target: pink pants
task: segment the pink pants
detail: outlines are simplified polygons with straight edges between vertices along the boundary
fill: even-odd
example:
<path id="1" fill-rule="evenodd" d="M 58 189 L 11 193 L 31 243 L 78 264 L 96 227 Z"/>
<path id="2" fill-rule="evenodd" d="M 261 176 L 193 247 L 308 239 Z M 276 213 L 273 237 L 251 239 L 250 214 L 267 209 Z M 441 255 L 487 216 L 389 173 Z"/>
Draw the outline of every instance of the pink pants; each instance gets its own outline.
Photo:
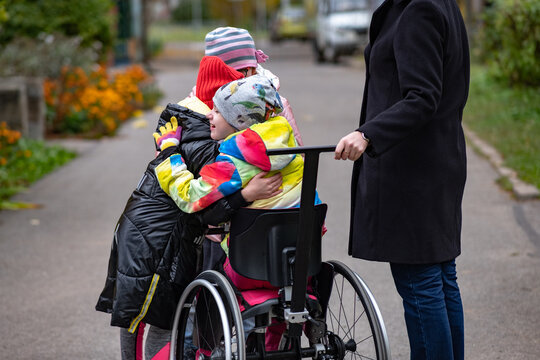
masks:
<path id="1" fill-rule="evenodd" d="M 243 276 L 234 271 L 227 258 L 224 265 L 224 271 L 235 286 L 241 291 L 246 291 L 246 296 L 243 298 L 251 305 L 257 305 L 271 298 L 277 298 L 279 288 L 275 287 L 266 281 L 250 279 Z M 273 322 L 267 329 L 265 340 L 265 346 L 267 351 L 277 350 L 283 333 L 286 328 L 286 323 L 278 323 L 273 320 Z M 244 310 L 243 304 L 239 303 L 241 310 Z M 247 292 L 249 292 L 249 296 L 247 296 Z"/>

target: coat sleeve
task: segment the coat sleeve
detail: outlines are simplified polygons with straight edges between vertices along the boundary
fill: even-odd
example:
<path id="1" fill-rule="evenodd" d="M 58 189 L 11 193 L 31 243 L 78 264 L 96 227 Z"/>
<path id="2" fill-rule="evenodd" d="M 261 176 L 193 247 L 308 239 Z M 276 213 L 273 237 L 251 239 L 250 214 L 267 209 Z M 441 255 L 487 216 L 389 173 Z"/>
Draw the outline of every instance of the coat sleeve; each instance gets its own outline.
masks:
<path id="1" fill-rule="evenodd" d="M 192 173 L 188 170 L 185 162 L 180 154 L 174 154 L 162 162 L 154 169 L 161 188 L 168 194 L 182 211 L 189 213 L 196 212 L 207 207 L 216 201 L 241 189 L 258 173 L 262 171 L 279 171 L 293 160 L 294 154 L 274 156 L 270 159 L 266 152 L 267 148 L 279 148 L 291 146 L 292 138 L 290 128 L 285 119 L 279 117 L 260 124 L 256 124 L 249 128 L 232 136 L 222 143 L 220 147 L 221 153 L 212 164 L 205 165 L 200 171 L 200 177 L 195 179 Z"/>
<path id="2" fill-rule="evenodd" d="M 189 171 L 185 162 L 180 154 L 174 154 L 158 165 L 155 170 L 160 186 L 173 200 L 182 211 L 189 213 L 200 211 L 218 200 L 239 190 L 257 174 L 262 170 L 269 171 L 272 165 L 266 153 L 266 144 L 258 133 L 248 128 L 225 141 L 220 146 L 221 154 L 217 156 L 216 161 L 201 168 L 198 178 L 194 178 L 193 173 Z M 263 132 L 270 125 L 266 124 L 259 131 Z"/>
<path id="3" fill-rule="evenodd" d="M 155 172 L 161 187 L 174 201 L 181 210 L 188 213 L 193 213 L 205 208 L 216 201 L 241 189 L 244 183 L 250 180 L 255 174 L 250 177 L 246 176 L 242 177 L 239 172 L 233 159 L 227 156 L 218 156 L 216 162 L 205 166 L 201 169 L 199 178 L 195 179 L 193 175 L 188 169 L 180 154 L 174 154 L 161 163 L 155 168 Z"/>
<path id="4" fill-rule="evenodd" d="M 232 216 L 236 211 L 242 207 L 247 207 L 250 203 L 245 200 L 242 195 L 240 191 L 238 191 L 220 200 L 219 200 L 207 208 L 197 214 L 201 215 L 200 216 L 200 220 L 203 225 L 210 225 L 217 226 L 222 223 L 230 220 Z"/>
<path id="5" fill-rule="evenodd" d="M 437 6 L 427 1 L 412 2 L 405 8 L 398 22 L 393 41 L 393 48 L 395 59 L 401 99 L 384 111 L 360 126 L 358 130 L 364 132 L 371 141 L 371 145 L 367 155 L 376 156 L 382 154 L 418 130 L 430 120 L 437 110 L 442 95 L 444 44 L 444 40 L 448 25 L 443 14 Z M 373 73 L 369 81 L 377 81 Z"/>

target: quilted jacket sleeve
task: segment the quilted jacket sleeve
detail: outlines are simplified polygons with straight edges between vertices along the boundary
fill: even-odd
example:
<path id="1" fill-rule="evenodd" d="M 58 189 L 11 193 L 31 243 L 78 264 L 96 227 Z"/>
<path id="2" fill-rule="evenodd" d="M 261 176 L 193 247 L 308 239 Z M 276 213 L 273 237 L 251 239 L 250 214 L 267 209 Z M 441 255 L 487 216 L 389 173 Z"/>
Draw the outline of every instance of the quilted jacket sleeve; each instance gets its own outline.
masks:
<path id="1" fill-rule="evenodd" d="M 200 221 L 204 225 L 210 225 L 217 226 L 224 222 L 229 221 L 235 212 L 242 207 L 247 207 L 250 203 L 245 200 L 242 195 L 240 191 L 238 191 L 220 200 L 219 200 L 207 208 L 202 211 L 198 213 Z"/>

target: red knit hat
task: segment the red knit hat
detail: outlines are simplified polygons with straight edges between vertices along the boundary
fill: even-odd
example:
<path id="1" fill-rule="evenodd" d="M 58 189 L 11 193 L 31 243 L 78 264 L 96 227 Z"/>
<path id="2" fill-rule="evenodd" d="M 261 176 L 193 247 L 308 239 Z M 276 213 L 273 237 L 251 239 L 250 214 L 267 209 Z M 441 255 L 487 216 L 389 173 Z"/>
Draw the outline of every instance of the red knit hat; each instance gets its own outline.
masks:
<path id="1" fill-rule="evenodd" d="M 203 102 L 212 109 L 213 107 L 213 103 L 212 99 L 219 88 L 224 85 L 232 81 L 240 79 L 245 76 L 224 63 L 226 62 L 215 56 L 204 56 L 200 63 L 198 75 L 196 83 L 196 96 Z"/>

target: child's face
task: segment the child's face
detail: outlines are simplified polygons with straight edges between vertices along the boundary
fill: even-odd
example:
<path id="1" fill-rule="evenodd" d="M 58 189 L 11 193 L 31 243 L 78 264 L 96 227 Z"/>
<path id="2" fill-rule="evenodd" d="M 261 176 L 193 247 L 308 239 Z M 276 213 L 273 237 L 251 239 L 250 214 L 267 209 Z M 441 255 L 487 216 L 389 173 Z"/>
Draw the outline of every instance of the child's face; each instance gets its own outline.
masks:
<path id="1" fill-rule="evenodd" d="M 206 116 L 210 120 L 210 124 L 211 138 L 215 140 L 220 140 L 224 139 L 231 134 L 238 131 L 233 127 L 224 119 L 222 115 L 214 105 L 214 107 L 211 112 Z"/>
<path id="2" fill-rule="evenodd" d="M 237 71 L 242 73 L 246 78 L 254 75 L 257 74 L 256 69 L 255 67 L 250 67 L 248 68 L 238 69 Z"/>

